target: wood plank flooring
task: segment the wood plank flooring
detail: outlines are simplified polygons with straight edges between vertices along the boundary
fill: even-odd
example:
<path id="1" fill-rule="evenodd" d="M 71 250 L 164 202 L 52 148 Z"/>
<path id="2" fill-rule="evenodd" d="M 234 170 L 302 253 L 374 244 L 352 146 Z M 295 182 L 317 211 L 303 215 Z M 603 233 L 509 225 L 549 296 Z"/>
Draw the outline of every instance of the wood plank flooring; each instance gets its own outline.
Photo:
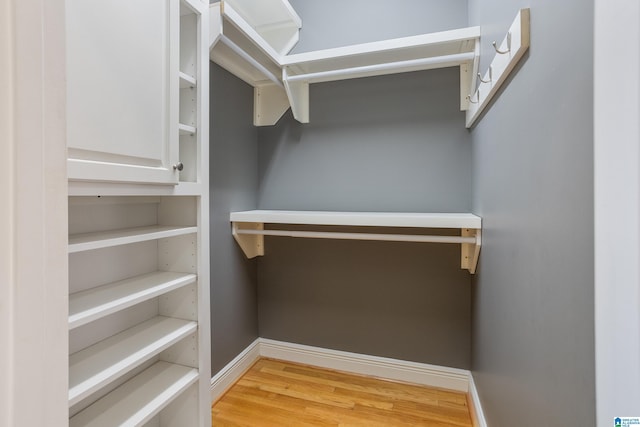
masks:
<path id="1" fill-rule="evenodd" d="M 393 427 L 397 426 L 468 427 L 472 426 L 465 393 L 386 381 L 269 359 L 260 359 L 225 395 L 212 406 L 212 427 L 335 426 Z"/>

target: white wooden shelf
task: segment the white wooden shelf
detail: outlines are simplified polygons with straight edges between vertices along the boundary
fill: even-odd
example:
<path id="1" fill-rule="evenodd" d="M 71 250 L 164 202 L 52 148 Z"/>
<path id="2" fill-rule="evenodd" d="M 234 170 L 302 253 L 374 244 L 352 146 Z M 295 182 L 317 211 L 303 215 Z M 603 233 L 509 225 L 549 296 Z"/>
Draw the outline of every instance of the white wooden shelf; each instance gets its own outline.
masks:
<path id="1" fill-rule="evenodd" d="M 145 424 L 184 391 L 198 380 L 198 371 L 195 369 L 160 361 L 153 365 L 71 418 L 69 423 L 70 427 L 96 427 L 127 426 L 140 426 Z"/>
<path id="2" fill-rule="evenodd" d="M 467 213 L 397 213 L 375 212 L 345 212 L 323 211 L 294 211 L 272 210 L 251 210 L 253 211 L 233 212 L 229 216 L 232 222 L 255 222 L 281 224 L 330 225 L 347 226 L 403 227 L 444 228 L 481 228 L 481 218 L 475 215 Z"/>
<path id="3" fill-rule="evenodd" d="M 395 241 L 433 243 L 454 243 L 462 245 L 461 256 L 461 268 L 468 269 L 472 275 L 475 271 L 481 245 L 481 217 L 468 213 L 406 213 L 360 212 L 299 211 L 255 210 L 254 211 L 232 212 L 229 217 L 232 224 L 232 234 L 248 258 L 264 255 L 264 236 L 358 240 Z M 391 234 L 360 232 L 311 231 L 289 230 L 266 230 L 264 224 L 284 224 L 318 226 L 333 226 L 407 228 L 452 229 L 460 229 L 460 236 L 412 234 Z"/>
<path id="4" fill-rule="evenodd" d="M 197 130 L 197 128 L 193 126 L 188 125 L 181 123 L 178 124 L 179 135 L 192 135 L 196 134 Z"/>
<path id="5" fill-rule="evenodd" d="M 179 319 L 158 316 L 71 355 L 69 359 L 69 406 L 76 404 L 94 392 L 186 337 L 196 332 L 198 323 Z"/>
<path id="6" fill-rule="evenodd" d="M 194 283 L 197 275 L 191 274 L 168 272 L 154 272 L 79 292 L 69 295 L 69 329 L 73 329 L 103 317 L 184 286 Z"/>
<path id="7" fill-rule="evenodd" d="M 480 27 L 473 27 L 362 44 L 291 55 L 287 54 L 292 45 L 283 50 L 261 30 L 270 26 L 277 28 L 284 26 L 294 33 L 296 41 L 301 23 L 295 12 L 287 12 L 291 7 L 286 0 L 227 0 L 212 5 L 210 10 L 211 34 L 210 56 L 212 60 L 254 87 L 254 125 L 273 125 L 291 105 L 295 119 L 303 123 L 309 122 L 309 84 L 329 81 L 456 66 L 460 66 L 461 110 L 469 109 L 468 95 L 475 87 L 479 50 Z M 266 11 L 272 2 L 283 5 L 271 9 L 278 10 L 279 18 Z"/>
<path id="8" fill-rule="evenodd" d="M 140 227 L 127 229 L 102 232 L 84 233 L 69 236 L 69 243 L 68 247 L 69 253 L 73 253 L 116 246 L 134 243 L 195 233 L 197 232 L 197 227 L 193 226 L 185 227 L 159 226 L 153 226 L 149 227 Z"/>
<path id="9" fill-rule="evenodd" d="M 399 73 L 456 66 L 461 67 L 461 109 L 466 110 L 468 106 L 467 94 L 475 81 L 474 71 L 477 67 L 477 47 L 480 35 L 479 26 L 459 29 L 348 46 L 286 56 L 281 59 L 283 70 L 283 79 L 295 118 L 299 121 L 305 123 L 309 121 L 308 85 L 314 83 Z"/>
<path id="10" fill-rule="evenodd" d="M 191 76 L 186 73 L 182 72 L 179 72 L 180 87 L 181 89 L 186 88 L 192 88 L 197 86 L 197 82 L 195 78 L 196 77 Z"/>

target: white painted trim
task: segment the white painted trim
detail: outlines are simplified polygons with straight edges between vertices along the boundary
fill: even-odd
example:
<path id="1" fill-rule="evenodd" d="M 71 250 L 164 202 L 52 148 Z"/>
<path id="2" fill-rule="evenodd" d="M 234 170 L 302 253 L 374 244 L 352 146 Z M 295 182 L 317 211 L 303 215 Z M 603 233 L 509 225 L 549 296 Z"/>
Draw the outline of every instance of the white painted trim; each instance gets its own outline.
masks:
<path id="1" fill-rule="evenodd" d="M 360 354 L 290 343 L 262 338 L 258 338 L 211 379 L 211 403 L 215 402 L 261 357 L 270 358 L 356 374 L 365 375 L 387 380 L 398 381 L 459 391 L 468 393 L 469 408 L 475 427 L 488 427 L 482 409 L 480 401 L 471 372 L 467 370 Z"/>
<path id="2" fill-rule="evenodd" d="M 596 405 L 596 423 L 597 427 L 612 426 L 614 417 L 640 416 L 640 314 L 637 309 L 640 302 L 640 270 L 637 265 L 640 254 L 640 128 L 637 123 L 640 112 L 640 85 L 638 79 L 640 71 L 640 31 L 638 24 L 640 5 L 637 1 L 619 0 L 595 0 L 594 55 L 594 219 L 595 254 L 594 266 Z M 615 68 L 615 78 L 611 77 Z"/>
<path id="3" fill-rule="evenodd" d="M 260 357 L 260 339 L 257 339 L 216 374 L 212 377 L 210 390 L 212 403 L 216 401 L 246 372 Z"/>
<path id="4" fill-rule="evenodd" d="M 469 386 L 468 397 L 469 411 L 471 415 L 474 427 L 488 427 L 483 411 L 480 398 L 472 374 L 469 374 Z"/>
<path id="5" fill-rule="evenodd" d="M 4 161 L 0 178 L 1 221 L 0 266 L 0 344 L 2 355 L 0 359 L 0 426 L 27 426 L 46 425 L 52 427 L 68 426 L 67 384 L 68 380 L 68 298 L 67 214 L 65 60 L 65 0 L 0 0 L 0 115 L 0 152 Z"/>
<path id="6" fill-rule="evenodd" d="M 290 343 L 260 338 L 260 356 L 315 366 L 330 369 L 380 378 L 454 390 L 468 392 L 470 371 L 461 369 L 444 367 L 375 356 L 365 355 Z"/>

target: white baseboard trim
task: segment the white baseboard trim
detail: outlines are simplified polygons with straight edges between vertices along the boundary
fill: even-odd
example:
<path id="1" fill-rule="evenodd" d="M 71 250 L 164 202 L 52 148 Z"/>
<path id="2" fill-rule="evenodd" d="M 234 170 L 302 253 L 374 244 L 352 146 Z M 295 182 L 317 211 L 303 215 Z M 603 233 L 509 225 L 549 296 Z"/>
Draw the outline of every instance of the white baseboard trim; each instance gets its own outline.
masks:
<path id="1" fill-rule="evenodd" d="M 478 394 L 470 371 L 466 370 L 439 366 L 327 349 L 260 338 L 258 338 L 211 379 L 211 401 L 214 402 L 218 399 L 261 357 L 276 359 L 334 370 L 417 384 L 459 391 L 467 393 L 470 411 L 474 422 L 474 427 L 487 427 Z"/>
<path id="2" fill-rule="evenodd" d="M 314 347 L 277 341 L 260 338 L 260 355 L 266 357 L 342 371 L 386 379 L 449 389 L 458 391 L 467 392 L 469 384 L 469 371 L 455 368 L 450 368 L 380 357 Z"/>
<path id="3" fill-rule="evenodd" d="M 488 427 L 483 411 L 481 403 L 477 389 L 471 372 L 469 376 L 469 381 L 468 404 L 474 427 Z"/>
<path id="4" fill-rule="evenodd" d="M 257 339 L 251 344 L 216 374 L 211 378 L 211 402 L 215 402 L 254 364 L 260 357 L 260 339 Z"/>

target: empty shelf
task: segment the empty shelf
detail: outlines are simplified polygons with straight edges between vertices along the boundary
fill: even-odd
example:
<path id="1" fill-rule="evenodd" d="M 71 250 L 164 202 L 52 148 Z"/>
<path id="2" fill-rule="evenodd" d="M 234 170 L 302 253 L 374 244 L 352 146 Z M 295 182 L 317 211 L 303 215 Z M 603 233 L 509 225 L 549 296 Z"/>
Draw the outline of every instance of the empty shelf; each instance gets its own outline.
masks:
<path id="1" fill-rule="evenodd" d="M 68 249 L 70 253 L 92 250 L 128 244 L 195 233 L 197 232 L 197 227 L 193 226 L 185 227 L 159 226 L 153 226 L 149 227 L 142 227 L 109 231 L 78 234 L 69 236 L 69 244 Z"/>
<path id="2" fill-rule="evenodd" d="M 302 22 L 300 18 L 287 0 L 258 0 L 244 1 L 240 2 L 236 0 L 224 0 L 224 4 L 223 9 L 228 15 L 230 6 L 234 8 L 238 15 L 247 22 L 250 27 L 281 55 L 288 53 L 298 41 L 299 30 L 302 26 Z"/>
<path id="3" fill-rule="evenodd" d="M 75 328 L 100 318 L 181 287 L 196 282 L 196 274 L 168 272 L 155 272 L 104 285 L 70 295 L 69 302 L 69 329 Z"/>
<path id="4" fill-rule="evenodd" d="M 321 211 L 290 211 L 268 210 L 252 210 L 254 211 L 234 212 L 230 214 L 231 222 L 269 223 L 278 224 L 325 225 L 350 226 L 401 227 L 440 228 L 470 228 L 477 229 L 481 228 L 481 217 L 468 213 L 396 213 L 374 212 L 343 212 Z"/>
<path id="5" fill-rule="evenodd" d="M 475 58 L 475 45 L 480 36 L 479 26 L 459 29 L 387 40 L 297 54 L 288 55 L 282 58 L 282 66 L 287 68 L 290 80 L 302 80 L 310 83 L 335 80 L 347 78 L 413 71 L 421 69 L 444 67 L 458 65 L 467 62 L 472 62 Z M 344 70 L 356 70 L 365 67 L 379 66 L 384 64 L 397 64 L 384 72 L 366 72 L 350 76 L 344 74 Z M 409 62 L 429 58 L 442 58 L 441 63 L 436 65 L 414 66 Z"/>
<path id="6" fill-rule="evenodd" d="M 92 346 L 70 355 L 69 362 L 69 406 L 72 406 L 99 389 L 184 338 L 197 331 L 197 322 L 159 316 L 97 343 Z"/>
<path id="7" fill-rule="evenodd" d="M 70 419 L 69 427 L 81 427 L 140 426 L 147 422 L 198 379 L 198 370 L 164 362 L 158 362 L 152 366 L 114 390 Z"/>

